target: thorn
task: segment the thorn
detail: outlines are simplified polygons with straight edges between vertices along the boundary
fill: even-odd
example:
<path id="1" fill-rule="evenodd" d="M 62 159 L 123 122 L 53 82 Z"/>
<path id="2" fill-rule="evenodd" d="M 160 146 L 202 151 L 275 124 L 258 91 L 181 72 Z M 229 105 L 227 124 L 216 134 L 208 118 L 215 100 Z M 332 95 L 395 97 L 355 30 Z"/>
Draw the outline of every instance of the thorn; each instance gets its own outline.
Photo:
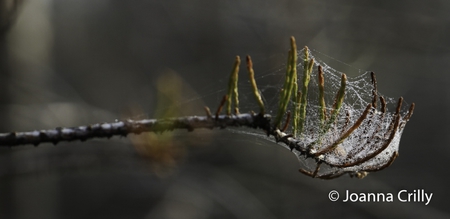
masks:
<path id="1" fill-rule="evenodd" d="M 286 117 L 285 123 L 282 129 L 280 130 L 283 132 L 285 132 L 288 127 L 290 120 L 291 113 L 292 112 L 288 111 Z"/>
<path id="2" fill-rule="evenodd" d="M 333 114 L 337 114 L 343 102 L 345 95 L 346 84 L 347 78 L 345 74 L 342 74 L 341 79 L 341 84 L 339 89 L 336 95 L 334 103 L 332 109 L 331 114 L 333 118 Z"/>
<path id="3" fill-rule="evenodd" d="M 319 111 L 320 119 L 321 123 L 323 124 L 326 119 L 326 106 L 324 96 L 324 79 L 322 66 L 319 65 L 318 68 L 318 72 L 319 90 L 319 99 L 320 107 Z"/>
<path id="4" fill-rule="evenodd" d="M 261 96 L 257 87 L 256 81 L 254 77 L 253 63 L 252 62 L 251 57 L 247 55 L 246 60 L 247 64 L 247 68 L 249 76 L 250 82 L 252 86 L 253 93 L 258 104 L 260 108 L 260 113 L 263 114 L 265 113 L 265 109 L 264 104 L 262 100 Z"/>
<path id="5" fill-rule="evenodd" d="M 212 117 L 211 112 L 209 108 L 210 107 L 205 106 L 204 109 L 206 113 L 208 119 L 211 119 Z"/>
<path id="6" fill-rule="evenodd" d="M 227 115 L 231 115 L 231 106 L 233 101 L 236 108 L 240 107 L 239 106 L 238 91 L 237 83 L 238 85 L 238 77 L 240 61 L 240 57 L 236 56 L 234 64 L 232 71 L 230 75 L 228 87 L 228 91 L 227 96 L 228 94 L 227 101 L 227 106 L 226 111 Z"/>
<path id="7" fill-rule="evenodd" d="M 412 103 L 410 107 L 407 115 L 404 116 L 406 117 L 402 118 L 406 121 L 408 121 L 411 117 L 413 113 L 415 107 L 415 103 Z"/>
<path id="8" fill-rule="evenodd" d="M 386 102 L 383 96 L 380 96 L 381 108 L 381 112 L 384 114 L 386 111 Z"/>
<path id="9" fill-rule="evenodd" d="M 322 163 L 320 160 L 317 164 L 316 168 L 312 175 L 313 178 L 317 178 L 316 177 L 320 169 L 320 167 Z"/>
<path id="10" fill-rule="evenodd" d="M 219 115 L 221 112 L 224 105 L 228 98 L 228 95 L 224 95 L 220 103 L 215 115 L 215 119 L 218 120 Z"/>
<path id="11" fill-rule="evenodd" d="M 398 101 L 398 105 L 397 106 L 395 115 L 399 115 L 400 113 L 401 108 L 403 100 L 403 97 L 400 97 Z"/>
<path id="12" fill-rule="evenodd" d="M 301 168 L 300 167 L 299 172 L 305 174 L 306 175 L 314 178 L 314 177 L 313 173 L 307 170 Z"/>

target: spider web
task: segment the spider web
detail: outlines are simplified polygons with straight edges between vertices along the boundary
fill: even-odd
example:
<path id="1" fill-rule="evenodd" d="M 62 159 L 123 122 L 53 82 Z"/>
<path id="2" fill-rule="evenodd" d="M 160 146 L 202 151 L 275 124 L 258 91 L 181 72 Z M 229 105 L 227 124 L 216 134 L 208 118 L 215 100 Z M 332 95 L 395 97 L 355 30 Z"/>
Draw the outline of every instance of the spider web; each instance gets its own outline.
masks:
<path id="1" fill-rule="evenodd" d="M 335 97 L 340 87 L 343 72 L 338 71 L 317 57 L 309 50 L 309 57 L 315 60 L 315 66 L 310 78 L 307 100 L 307 108 L 304 132 L 299 139 L 304 150 L 311 148 L 316 151 L 320 151 L 339 140 L 343 133 L 351 127 L 361 116 L 368 105 L 373 102 L 375 92 L 378 97 L 383 96 L 386 103 L 385 108 L 385 113 L 382 112 L 380 100 L 376 101 L 377 106 L 372 108 L 359 127 L 355 130 L 333 150 L 322 155 L 319 160 L 326 164 L 317 169 L 317 159 L 306 159 L 303 153 L 297 150 L 293 150 L 283 143 L 278 144 L 291 151 L 296 155 L 303 169 L 311 172 L 318 171 L 318 176 L 337 175 L 348 172 L 353 172 L 377 170 L 392 161 L 393 154 L 398 152 L 400 140 L 406 122 L 405 118 L 408 112 L 408 104 L 404 103 L 400 109 L 400 116 L 398 128 L 394 129 L 396 115 L 397 99 L 384 96 L 374 89 L 371 76 L 371 72 L 358 70 L 359 74 L 355 77 L 348 77 L 345 92 L 344 102 L 334 122 L 326 132 L 321 131 L 320 116 L 318 73 L 317 66 L 322 66 L 324 75 L 326 112 L 330 115 Z M 255 77 L 266 108 L 266 113 L 276 116 L 278 103 L 285 77 L 285 65 L 262 74 L 258 73 L 258 63 L 255 63 Z M 259 108 L 254 98 L 248 78 L 243 79 L 247 74 L 244 62 L 240 67 L 239 88 L 240 112 L 257 111 Z M 255 136 L 275 143 L 273 136 L 268 137 L 260 130 L 236 128 L 230 128 L 232 132 Z M 301 89 L 303 74 L 304 49 L 298 51 L 299 59 L 297 65 L 298 79 L 297 83 Z M 216 90 L 207 93 L 211 94 L 222 95 L 226 93 L 226 89 Z M 389 144 L 381 153 L 373 154 L 385 145 Z M 285 132 L 292 133 L 292 121 Z M 288 110 L 293 111 L 294 105 L 291 100 Z M 373 155 L 370 159 L 359 162 L 369 155 Z M 226 87 L 226 78 L 220 87 Z"/>

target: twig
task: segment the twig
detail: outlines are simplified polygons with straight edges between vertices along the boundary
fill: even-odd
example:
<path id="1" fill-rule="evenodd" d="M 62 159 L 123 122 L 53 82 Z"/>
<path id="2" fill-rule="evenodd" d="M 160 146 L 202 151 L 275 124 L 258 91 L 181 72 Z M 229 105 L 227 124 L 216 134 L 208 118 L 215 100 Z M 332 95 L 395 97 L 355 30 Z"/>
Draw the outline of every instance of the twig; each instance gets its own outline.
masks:
<path id="1" fill-rule="evenodd" d="M 355 108 L 359 116 L 350 128 L 347 128 L 351 119 L 349 108 L 344 115 L 339 113 L 344 104 L 344 99 L 346 95 L 347 79 L 344 73 L 341 77 L 341 82 L 328 116 L 325 100 L 324 75 L 322 67 L 318 66 L 319 105 L 318 122 L 307 120 L 306 115 L 308 104 L 308 87 L 314 64 L 314 60 L 309 58 L 309 50 L 305 46 L 304 53 L 302 86 L 301 91 L 297 83 L 297 49 L 294 38 L 292 37 L 283 89 L 281 93 L 275 120 L 272 124 L 271 114 L 264 114 L 265 108 L 254 77 L 253 64 L 249 55 L 247 58 L 247 67 L 254 96 L 260 108 L 260 113 L 239 113 L 238 86 L 238 75 L 240 59 L 237 55 L 229 80 L 227 93 L 223 97 L 213 117 L 209 108 L 205 107 L 206 116 L 191 116 L 175 118 L 135 120 L 127 120 L 68 128 L 58 128 L 46 130 L 23 132 L 0 133 L 0 146 L 14 146 L 28 144 L 38 144 L 48 142 L 55 144 L 62 141 L 88 140 L 94 138 L 109 138 L 115 136 L 126 136 L 131 133 L 153 132 L 158 133 L 180 129 L 191 131 L 203 128 L 211 129 L 218 128 L 222 129 L 230 127 L 245 127 L 263 130 L 267 135 L 284 144 L 299 157 L 311 158 L 316 161 L 316 166 L 313 171 L 302 168 L 298 171 L 315 178 L 332 179 L 347 173 L 352 177 L 364 178 L 368 172 L 381 170 L 392 164 L 398 154 L 398 147 L 401 131 L 412 116 L 415 105 L 411 104 L 408 112 L 401 113 L 403 98 L 400 98 L 394 114 L 387 112 L 386 99 L 378 94 L 375 74 L 371 72 L 372 86 L 372 99 L 365 109 Z M 291 113 L 287 111 L 287 106 L 293 102 L 292 133 L 287 133 L 290 122 Z M 316 129 L 310 128 L 310 124 L 318 124 L 317 133 L 312 133 Z M 340 146 L 347 147 L 343 154 L 338 150 Z M 222 108 L 226 105 L 226 115 L 221 114 Z M 377 101 L 379 95 L 380 111 L 377 110 Z M 285 124 L 280 127 L 282 119 L 286 116 Z M 233 103 L 235 108 L 234 114 L 230 111 Z M 321 165 L 328 165 L 330 168 L 321 168 Z M 325 136 L 333 138 L 326 140 Z M 362 145 L 348 145 L 354 143 Z M 307 127 L 308 131 L 304 132 Z"/>
<path id="2" fill-rule="evenodd" d="M 245 113 L 237 115 L 220 115 L 215 119 L 210 116 L 192 116 L 176 118 L 162 119 L 126 120 L 109 123 L 100 123 L 87 126 L 83 126 L 68 128 L 59 128 L 47 130 L 24 132 L 13 132 L 0 134 L 0 146 L 12 146 L 28 144 L 39 145 L 37 144 L 48 142 L 55 144 L 62 141 L 72 141 L 79 140 L 83 141 L 94 138 L 109 138 L 113 136 L 126 136 L 131 133 L 135 134 L 139 134 L 143 132 L 152 132 L 159 133 L 167 131 L 172 131 L 176 129 L 184 129 L 191 131 L 197 129 L 206 128 L 210 129 L 217 128 L 235 127 L 264 128 L 270 127 L 270 115 L 252 114 Z"/>

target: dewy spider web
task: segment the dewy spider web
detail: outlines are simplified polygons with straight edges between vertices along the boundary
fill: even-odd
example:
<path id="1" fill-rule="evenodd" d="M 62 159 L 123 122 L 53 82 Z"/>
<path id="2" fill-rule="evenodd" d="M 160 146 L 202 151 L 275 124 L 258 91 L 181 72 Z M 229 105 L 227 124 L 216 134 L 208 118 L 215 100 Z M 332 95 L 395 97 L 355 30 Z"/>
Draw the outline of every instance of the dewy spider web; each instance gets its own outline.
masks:
<path id="1" fill-rule="evenodd" d="M 310 77 L 306 111 L 305 132 L 299 138 L 301 150 L 297 150 L 284 143 L 278 143 L 293 152 L 299 160 L 302 166 L 301 172 L 315 177 L 326 178 L 334 178 L 346 173 L 362 178 L 370 171 L 380 170 L 390 165 L 398 154 L 400 140 L 404 127 L 412 112 L 413 107 L 408 111 L 407 103 L 398 105 L 394 98 L 384 97 L 377 91 L 375 75 L 371 72 L 367 71 L 356 77 L 347 79 L 346 83 L 344 101 L 338 114 L 328 131 L 322 132 L 323 126 L 320 122 L 320 98 L 318 72 L 319 66 L 321 66 L 324 79 L 324 99 L 326 104 L 325 109 L 328 115 L 333 111 L 333 101 L 341 85 L 342 72 L 338 71 L 312 55 L 308 47 L 298 51 L 300 62 L 297 63 L 298 73 L 298 84 L 301 84 L 301 73 L 305 70 L 302 62 L 305 58 L 305 49 L 309 51 L 309 58 L 315 60 L 313 70 Z M 263 86 L 260 92 L 264 99 L 269 112 L 275 112 L 280 92 L 283 88 L 281 79 L 278 84 Z M 258 130 L 231 128 L 235 132 L 261 137 L 273 142 L 274 140 Z M 311 155 L 305 155 L 304 150 L 308 150 L 313 153 L 319 152 L 330 145 L 335 145 L 332 150 L 320 154 L 316 159 L 307 159 Z M 242 92 L 242 90 L 249 90 L 247 81 L 239 84 L 242 98 L 248 99 L 250 91 Z M 361 117 L 366 114 L 360 125 L 350 133 L 346 138 L 340 139 Z M 255 79 L 266 77 L 283 77 L 277 72 L 273 72 Z M 256 109 L 258 105 L 247 103 L 255 100 L 245 100 L 246 103 L 252 105 L 251 109 Z M 291 122 L 285 132 L 293 133 Z M 295 104 L 291 99 L 289 108 L 291 112 Z M 277 95 L 273 95 L 273 91 L 278 91 Z M 369 103 L 372 107 L 368 108 Z"/>
<path id="2" fill-rule="evenodd" d="M 395 99 L 383 97 L 377 90 L 375 74 L 367 72 L 353 79 L 347 79 L 346 75 L 335 70 L 319 60 L 315 60 L 308 48 L 297 51 L 295 41 L 292 36 L 285 77 L 271 74 L 275 79 L 284 82 L 282 86 L 276 83 L 259 91 L 255 80 L 251 58 L 247 56 L 247 65 L 251 86 L 238 86 L 237 80 L 241 58 L 237 57 L 228 84 L 228 88 L 214 116 L 206 106 L 206 116 L 191 116 L 172 118 L 116 121 L 112 123 L 101 123 L 93 125 L 26 132 L 14 132 L 0 134 L 0 146 L 12 146 L 24 144 L 39 144 L 45 142 L 57 143 L 61 141 L 86 140 L 91 138 L 106 137 L 117 135 L 125 136 L 130 133 L 153 132 L 157 133 L 177 129 L 186 129 L 190 131 L 201 128 L 218 128 L 247 127 L 262 130 L 271 141 L 278 142 L 297 156 L 303 165 L 299 171 L 313 177 L 328 179 L 334 178 L 346 173 L 361 178 L 371 171 L 378 171 L 390 165 L 398 155 L 401 134 L 414 109 L 413 103 L 408 110 L 401 97 L 395 104 Z M 239 107 L 239 102 L 250 105 L 255 110 L 259 107 L 259 113 L 241 113 L 249 110 Z M 253 94 L 253 101 L 237 95 L 239 92 Z M 220 114 L 224 106 L 227 114 Z M 255 130 L 242 133 L 255 134 Z M 252 106 L 251 102 L 257 102 L 256 107 Z M 265 98 L 264 105 L 260 93 Z M 252 88 L 247 93 L 246 88 Z"/>

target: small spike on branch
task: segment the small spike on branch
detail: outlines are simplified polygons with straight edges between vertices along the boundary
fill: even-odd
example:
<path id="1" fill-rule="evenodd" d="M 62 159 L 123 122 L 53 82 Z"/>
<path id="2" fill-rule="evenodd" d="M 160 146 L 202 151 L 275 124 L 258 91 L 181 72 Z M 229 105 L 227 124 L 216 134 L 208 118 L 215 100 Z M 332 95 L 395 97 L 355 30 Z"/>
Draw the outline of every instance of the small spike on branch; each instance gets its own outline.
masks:
<path id="1" fill-rule="evenodd" d="M 340 75 L 331 73 L 329 68 L 322 68 L 320 61 L 315 62 L 308 48 L 298 51 L 294 37 L 291 37 L 285 76 L 274 121 L 264 105 L 262 95 L 258 89 L 252 62 L 250 55 L 246 57 L 248 73 L 253 95 L 259 107 L 259 113 L 239 113 L 238 78 L 240 59 L 238 55 L 235 60 L 228 83 L 227 92 L 223 97 L 214 115 L 208 107 L 204 108 L 206 116 L 191 116 L 174 118 L 135 120 L 127 120 L 68 128 L 58 128 L 47 130 L 24 132 L 14 132 L 0 134 L 0 146 L 12 146 L 28 144 L 36 145 L 48 142 L 55 144 L 62 141 L 87 140 L 93 138 L 109 138 L 113 136 L 126 136 L 131 133 L 136 134 L 147 132 L 159 133 L 181 129 L 192 131 L 203 128 L 210 129 L 219 128 L 244 127 L 262 130 L 266 135 L 293 152 L 300 159 L 311 159 L 315 160 L 315 165 L 301 167 L 298 171 L 314 178 L 331 179 L 347 174 L 352 177 L 363 178 L 370 172 L 382 170 L 392 164 L 398 155 L 401 134 L 406 124 L 410 120 L 415 107 L 414 103 L 410 105 L 409 110 L 402 108 L 403 98 L 399 99 L 394 113 L 389 111 L 387 105 L 392 103 L 391 98 L 385 98 L 378 93 L 375 73 L 370 73 L 372 89 L 355 91 L 356 87 L 351 79 L 347 79 L 345 73 Z M 364 98 L 359 106 L 351 103 L 353 96 L 360 96 L 359 91 L 365 94 Z M 334 97 L 334 103 L 327 103 L 324 97 L 329 94 Z M 333 86 L 329 86 L 325 93 L 325 79 L 327 83 L 334 82 Z M 297 66 L 302 75 L 300 85 Z M 309 86 L 318 86 L 318 89 L 309 89 Z M 303 60 L 298 64 L 298 54 Z M 222 109 L 226 106 L 226 112 L 222 115 Z M 234 113 L 231 112 L 234 104 Z M 292 114 L 287 108 L 292 109 Z"/>
<path id="2" fill-rule="evenodd" d="M 238 75 L 240 62 L 240 58 L 241 57 L 237 56 L 236 57 L 232 72 L 231 71 L 229 82 L 228 91 L 226 103 L 227 105 L 227 115 L 231 115 L 232 102 L 234 103 L 235 107 L 235 113 L 239 115 L 239 109 L 238 111 L 239 106 L 238 89 L 237 85 L 238 83 Z"/>
<path id="3" fill-rule="evenodd" d="M 258 89 L 257 86 L 254 76 L 253 64 L 250 56 L 248 56 L 246 57 L 247 63 L 247 67 L 249 75 L 250 82 L 252 86 L 253 93 L 256 100 L 257 101 L 260 108 L 260 112 L 261 114 L 265 114 L 265 107 Z"/>
<path id="4" fill-rule="evenodd" d="M 318 74 L 319 92 L 319 100 L 320 106 L 319 110 L 320 120 L 321 125 L 323 125 L 325 120 L 326 120 L 326 108 L 324 92 L 324 79 L 322 66 L 319 65 L 318 68 Z"/>
<path id="5" fill-rule="evenodd" d="M 286 71 L 286 75 L 283 92 L 282 91 L 279 103 L 279 107 L 277 115 L 275 119 L 274 126 L 278 128 L 282 120 L 282 118 L 286 111 L 290 100 L 291 94 L 293 91 L 294 84 L 296 83 L 297 65 L 297 48 L 296 44 L 295 39 L 294 37 L 291 37 L 291 48 L 288 54 L 288 62 Z"/>
<path id="6" fill-rule="evenodd" d="M 215 115 L 215 119 L 217 120 L 220 114 L 225 103 L 229 98 L 228 99 L 228 95 L 224 95 L 220 103 Z"/>
<path id="7" fill-rule="evenodd" d="M 302 88 L 300 100 L 300 104 L 299 117 L 294 119 L 298 120 L 298 124 L 299 126 L 298 130 L 294 130 L 294 133 L 298 133 L 300 135 L 303 131 L 306 120 L 306 114 L 307 100 L 308 88 L 314 63 L 314 59 L 309 59 L 309 54 L 308 47 L 305 46 L 304 51 L 304 56 L 305 56 L 303 65 L 304 67 L 303 77 L 302 82 Z"/>

